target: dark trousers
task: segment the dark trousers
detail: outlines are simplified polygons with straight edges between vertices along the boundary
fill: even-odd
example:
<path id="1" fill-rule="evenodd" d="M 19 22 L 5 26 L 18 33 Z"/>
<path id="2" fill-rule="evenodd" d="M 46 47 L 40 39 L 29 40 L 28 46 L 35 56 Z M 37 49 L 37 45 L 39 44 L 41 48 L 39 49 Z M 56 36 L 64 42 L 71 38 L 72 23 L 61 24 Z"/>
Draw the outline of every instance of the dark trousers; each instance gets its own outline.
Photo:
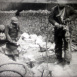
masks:
<path id="1" fill-rule="evenodd" d="M 55 28 L 54 36 L 55 46 L 55 52 L 56 56 L 59 61 L 62 61 L 63 59 L 62 55 L 64 51 L 64 60 L 68 62 L 70 62 L 71 58 L 71 45 L 70 41 L 71 43 L 70 34 L 68 30 L 68 34 L 66 30 L 63 30 L 63 28 Z M 66 32 L 68 35 L 66 37 Z"/>
<path id="2" fill-rule="evenodd" d="M 13 60 L 15 60 L 16 62 L 16 60 L 19 56 L 19 52 L 17 51 L 17 47 L 19 47 L 13 44 L 7 43 L 6 46 L 6 50 L 5 54 Z"/>

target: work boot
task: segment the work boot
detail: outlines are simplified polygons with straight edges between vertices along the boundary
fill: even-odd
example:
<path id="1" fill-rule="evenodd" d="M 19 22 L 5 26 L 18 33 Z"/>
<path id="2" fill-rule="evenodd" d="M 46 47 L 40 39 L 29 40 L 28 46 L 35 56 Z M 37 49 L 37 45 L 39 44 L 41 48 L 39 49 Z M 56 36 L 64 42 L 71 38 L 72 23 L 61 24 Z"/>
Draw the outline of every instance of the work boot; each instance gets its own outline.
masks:
<path id="1" fill-rule="evenodd" d="M 69 65 L 70 63 L 70 61 L 67 61 L 65 60 L 63 61 L 64 65 Z"/>
<path id="2" fill-rule="evenodd" d="M 58 60 L 53 64 L 57 65 L 55 64 L 60 64 L 64 61 L 62 60 Z"/>

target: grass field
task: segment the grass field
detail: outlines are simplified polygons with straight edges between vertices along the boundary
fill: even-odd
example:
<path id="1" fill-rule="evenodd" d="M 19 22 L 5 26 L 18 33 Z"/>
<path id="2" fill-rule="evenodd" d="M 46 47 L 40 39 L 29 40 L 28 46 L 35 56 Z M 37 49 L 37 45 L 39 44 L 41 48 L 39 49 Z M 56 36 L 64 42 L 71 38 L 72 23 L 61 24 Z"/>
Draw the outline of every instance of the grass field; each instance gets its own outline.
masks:
<path id="1" fill-rule="evenodd" d="M 49 13 L 45 13 L 44 9 L 43 11 L 38 12 L 37 10 L 37 12 L 27 11 L 22 12 L 18 18 L 19 20 L 19 22 L 21 29 L 22 32 L 26 32 L 30 34 L 34 33 L 38 35 L 45 35 L 45 37 L 48 33 L 49 40 L 52 41 L 53 41 L 53 27 L 48 21 L 48 19 Z M 14 11 L 10 11 L 8 12 L 0 12 L 0 24 L 5 24 L 3 25 L 10 24 L 10 18 L 15 15 L 15 12 Z M 77 21 L 73 21 L 75 22 L 70 22 L 72 23 L 68 26 L 70 26 L 70 31 L 72 32 L 71 36 L 72 34 L 72 41 L 76 43 L 77 43 L 77 28 L 76 24 L 77 26 Z"/>

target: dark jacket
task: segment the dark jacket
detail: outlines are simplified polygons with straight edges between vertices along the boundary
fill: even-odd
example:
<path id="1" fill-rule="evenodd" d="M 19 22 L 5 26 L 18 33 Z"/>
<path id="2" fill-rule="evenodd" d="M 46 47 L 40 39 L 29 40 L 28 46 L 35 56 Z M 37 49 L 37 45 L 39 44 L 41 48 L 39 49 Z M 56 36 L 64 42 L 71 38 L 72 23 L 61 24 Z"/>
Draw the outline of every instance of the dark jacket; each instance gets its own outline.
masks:
<path id="1" fill-rule="evenodd" d="M 49 16 L 49 21 L 53 26 L 55 23 L 56 22 L 60 24 L 65 24 L 65 21 L 69 21 L 67 20 L 69 17 L 70 21 L 75 19 L 77 17 L 77 13 L 71 6 L 65 5 L 61 6 L 57 5 L 58 6 L 53 7 Z"/>
<path id="2" fill-rule="evenodd" d="M 9 24 L 11 25 L 7 25 L 6 28 L 7 42 L 8 40 L 7 44 L 7 48 L 11 49 L 12 50 L 16 49 L 18 47 L 16 41 L 17 43 L 18 36 L 20 29 L 19 25 L 15 24 L 17 25 L 13 24 Z"/>
<path id="3" fill-rule="evenodd" d="M 13 42 L 13 41 L 17 41 L 18 36 L 20 29 L 19 25 L 17 23 L 16 25 L 10 24 L 11 25 L 7 25 L 6 28 L 6 32 L 8 41 Z"/>

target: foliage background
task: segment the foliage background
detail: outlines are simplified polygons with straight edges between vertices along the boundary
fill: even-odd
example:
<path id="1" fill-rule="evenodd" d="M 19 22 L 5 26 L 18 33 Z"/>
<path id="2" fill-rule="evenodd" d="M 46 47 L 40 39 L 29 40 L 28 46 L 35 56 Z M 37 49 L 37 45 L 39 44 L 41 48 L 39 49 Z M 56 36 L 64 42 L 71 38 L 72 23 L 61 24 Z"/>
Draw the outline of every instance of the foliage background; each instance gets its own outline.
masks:
<path id="1" fill-rule="evenodd" d="M 41 35 L 47 37 L 49 41 L 53 42 L 54 40 L 54 36 L 53 38 L 54 34 L 54 30 L 53 25 L 51 25 L 48 21 L 48 17 L 50 12 L 46 10 L 42 10 L 34 11 L 30 10 L 28 11 L 23 11 L 21 12 L 19 17 L 18 17 L 21 30 L 21 32 L 26 32 L 30 34 L 34 34 L 32 33 L 39 35 Z M 0 24 L 4 24 L 5 25 L 10 24 L 10 21 L 11 17 L 15 16 L 15 12 L 17 11 L 0 11 Z M 73 21 L 72 21 L 70 25 L 69 23 L 70 29 L 70 30 L 72 33 L 71 32 L 72 39 L 72 43 L 73 41 L 76 45 L 77 43 L 77 20 Z"/>

